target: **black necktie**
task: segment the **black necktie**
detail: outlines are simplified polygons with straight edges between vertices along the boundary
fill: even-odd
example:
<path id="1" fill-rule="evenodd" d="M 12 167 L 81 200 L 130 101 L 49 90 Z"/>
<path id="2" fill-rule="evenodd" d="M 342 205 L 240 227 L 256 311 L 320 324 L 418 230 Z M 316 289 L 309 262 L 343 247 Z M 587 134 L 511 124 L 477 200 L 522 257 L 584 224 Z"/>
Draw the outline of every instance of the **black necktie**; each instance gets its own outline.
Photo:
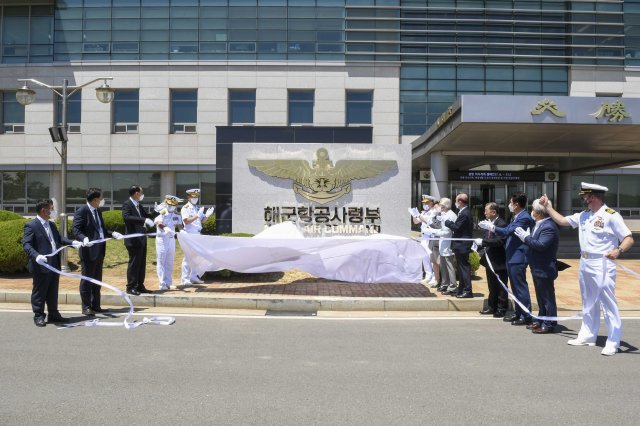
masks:
<path id="1" fill-rule="evenodd" d="M 95 222 L 98 229 L 100 228 L 100 224 L 97 212 L 97 209 L 94 209 L 93 212 Z"/>

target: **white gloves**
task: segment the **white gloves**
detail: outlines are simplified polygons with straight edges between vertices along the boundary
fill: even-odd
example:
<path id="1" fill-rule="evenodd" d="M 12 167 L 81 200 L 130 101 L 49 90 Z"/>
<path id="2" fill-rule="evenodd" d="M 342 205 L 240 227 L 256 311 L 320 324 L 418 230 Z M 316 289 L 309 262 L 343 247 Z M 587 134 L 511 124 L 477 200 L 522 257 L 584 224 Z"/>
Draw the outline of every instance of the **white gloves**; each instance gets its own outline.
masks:
<path id="1" fill-rule="evenodd" d="M 38 264 L 43 265 L 47 263 L 47 259 L 46 256 L 42 255 L 38 255 L 35 260 Z"/>
<path id="2" fill-rule="evenodd" d="M 153 227 L 154 226 L 154 222 L 149 218 L 146 218 L 145 221 L 145 225 L 149 227 Z"/>
<path id="3" fill-rule="evenodd" d="M 409 207 L 408 210 L 409 213 L 412 217 L 417 218 L 419 216 L 419 212 L 417 208 L 413 207 L 414 208 Z"/>
<path id="4" fill-rule="evenodd" d="M 112 237 L 118 240 L 122 239 L 125 237 L 122 234 L 116 231 L 113 231 L 112 233 Z"/>
<path id="5" fill-rule="evenodd" d="M 204 206 L 203 206 L 201 207 L 200 207 L 197 213 L 197 216 L 201 218 L 204 216 Z"/>
<path id="6" fill-rule="evenodd" d="M 519 227 L 515 229 L 515 233 L 518 238 L 523 242 L 524 242 L 527 236 L 530 236 L 530 232 L 529 229 L 525 230 L 521 227 Z"/>
<path id="7" fill-rule="evenodd" d="M 210 207 L 210 208 L 206 210 L 205 217 L 208 218 L 214 213 L 215 209 L 215 207 Z"/>
<path id="8" fill-rule="evenodd" d="M 478 247 L 482 246 L 483 241 L 482 238 L 476 238 L 474 241 L 474 242 Z"/>
<path id="9" fill-rule="evenodd" d="M 171 237 L 175 235 L 175 231 L 168 226 L 165 226 L 163 230 L 164 231 L 164 235 L 168 237 Z"/>
<path id="10" fill-rule="evenodd" d="M 89 237 L 85 237 L 82 243 L 82 246 L 85 247 L 90 247 L 95 243 L 89 242 L 91 241 L 87 238 Z"/>
<path id="11" fill-rule="evenodd" d="M 487 220 L 484 220 L 480 222 L 479 221 L 478 225 L 481 229 L 488 230 L 491 232 L 494 232 L 495 230 L 495 225 L 491 222 Z"/>
<path id="12" fill-rule="evenodd" d="M 79 241 L 75 240 L 73 240 L 72 243 L 73 248 L 78 249 L 81 247 L 83 247 L 83 243 Z"/>

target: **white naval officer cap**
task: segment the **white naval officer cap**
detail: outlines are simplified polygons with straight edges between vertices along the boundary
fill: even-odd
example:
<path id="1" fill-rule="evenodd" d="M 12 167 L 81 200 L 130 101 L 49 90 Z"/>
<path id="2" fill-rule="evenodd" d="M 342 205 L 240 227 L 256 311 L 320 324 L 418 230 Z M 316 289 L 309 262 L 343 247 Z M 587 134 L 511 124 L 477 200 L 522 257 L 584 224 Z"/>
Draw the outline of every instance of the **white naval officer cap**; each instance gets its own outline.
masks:
<path id="1" fill-rule="evenodd" d="M 180 203 L 184 201 L 178 197 L 173 195 L 165 195 L 165 203 L 168 205 L 176 206 Z"/>
<path id="2" fill-rule="evenodd" d="M 189 196 L 194 197 L 199 197 L 200 191 L 200 189 L 198 188 L 193 188 L 195 189 L 190 189 L 186 190 L 186 192 Z"/>
<path id="3" fill-rule="evenodd" d="M 429 202 L 435 202 L 436 198 L 433 196 L 425 194 L 422 194 L 422 203 Z"/>
<path id="4" fill-rule="evenodd" d="M 608 191 L 608 188 L 604 186 L 596 184 L 591 183 L 581 182 L 581 186 L 580 190 L 579 195 L 583 195 L 592 193 L 597 194 L 602 194 Z"/>

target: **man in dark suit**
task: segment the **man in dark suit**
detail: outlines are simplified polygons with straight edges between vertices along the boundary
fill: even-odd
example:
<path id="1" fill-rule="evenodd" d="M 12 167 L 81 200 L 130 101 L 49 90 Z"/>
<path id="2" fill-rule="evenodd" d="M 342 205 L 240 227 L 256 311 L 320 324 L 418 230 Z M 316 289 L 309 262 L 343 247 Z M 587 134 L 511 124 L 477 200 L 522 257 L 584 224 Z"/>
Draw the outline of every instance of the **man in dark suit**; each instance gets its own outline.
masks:
<path id="1" fill-rule="evenodd" d="M 459 283 L 456 298 L 473 298 L 469 258 L 472 244 L 472 240 L 466 241 L 458 241 L 454 240 L 452 243 L 452 250 L 456 258 Z M 449 220 L 445 221 L 445 226 L 453 231 L 452 238 L 463 238 L 472 239 L 473 223 L 472 216 L 468 206 L 469 200 L 467 193 L 461 193 L 457 195 L 455 203 L 459 211 L 455 222 Z"/>
<path id="2" fill-rule="evenodd" d="M 506 285 L 508 281 L 508 276 L 506 267 L 505 240 L 505 236 L 499 236 L 489 230 L 485 230 L 484 238 L 479 238 L 474 242 L 485 249 L 479 262 L 485 267 L 489 291 L 488 300 L 488 307 L 480 312 L 480 314 L 487 315 L 492 314 L 496 318 L 500 318 L 505 316 L 508 305 L 508 296 L 506 291 L 499 282 L 498 278 Z M 498 216 L 499 206 L 494 202 L 490 202 L 485 205 L 484 213 L 487 220 L 492 222 L 495 227 L 506 227 L 508 223 Z M 493 273 L 489 267 L 486 258 L 488 257 L 496 274 Z"/>
<path id="3" fill-rule="evenodd" d="M 505 248 L 508 274 L 512 290 L 516 298 L 530 311 L 531 309 L 531 302 L 528 284 L 526 280 L 527 254 L 527 246 L 523 244 L 515 234 L 515 229 L 519 227 L 526 229 L 532 229 L 535 224 L 529 213 L 525 210 L 527 202 L 527 196 L 521 192 L 516 192 L 511 196 L 508 208 L 514 215 L 510 224 L 505 227 L 497 227 L 489 221 L 485 220 L 478 224 L 480 228 L 494 232 L 500 236 L 506 236 Z M 532 321 L 531 316 L 527 314 L 516 303 L 514 314 L 502 318 L 506 322 L 511 322 L 512 325 L 529 325 Z"/>
<path id="4" fill-rule="evenodd" d="M 557 260 L 557 253 L 559 242 L 559 230 L 554 221 L 549 217 L 546 206 L 542 205 L 537 199 L 532 204 L 532 215 L 536 222 L 532 232 L 521 228 L 516 229 L 516 235 L 529 247 L 528 254 L 528 261 L 533 279 L 539 311 L 539 316 L 557 317 L 557 307 L 555 297 L 554 280 L 558 277 Z M 534 333 L 539 334 L 545 334 L 553 332 L 557 322 L 552 320 L 536 320 L 526 327 Z M 552 202 L 548 201 L 548 207 Z"/>
<path id="5" fill-rule="evenodd" d="M 126 291 L 128 294 L 139 295 L 142 293 L 153 293 L 144 287 L 147 247 L 147 240 L 146 236 L 125 239 L 125 243 L 129 256 Z M 140 204 L 144 198 L 143 190 L 140 186 L 134 185 L 129 190 L 130 198 L 124 202 L 122 209 L 122 214 L 126 229 L 126 234 L 140 233 L 145 234 L 146 230 L 145 225 L 152 228 L 154 225 L 150 215 Z"/>
<path id="6" fill-rule="evenodd" d="M 86 195 L 87 204 L 81 207 L 75 212 L 73 222 L 73 233 L 78 241 L 82 241 L 83 246 L 79 251 L 82 275 L 101 281 L 106 246 L 105 242 L 95 244 L 91 241 L 112 237 L 118 239 L 124 237 L 120 233 L 107 230 L 100 209 L 105 204 L 101 188 L 90 188 Z M 101 286 L 86 280 L 80 280 L 80 290 L 82 313 L 88 316 L 95 316 L 96 312 L 104 312 L 100 303 Z"/>
<path id="7" fill-rule="evenodd" d="M 33 275 L 33 285 L 31 299 L 32 309 L 34 313 L 34 322 L 37 327 L 46 327 L 44 307 L 46 302 L 49 317 L 48 322 L 61 323 L 68 321 L 62 317 L 58 309 L 59 274 L 52 271 L 41 265 L 48 264 L 54 268 L 60 270 L 60 253 L 50 257 L 44 255 L 52 253 L 64 245 L 73 245 L 75 249 L 81 246 L 80 242 L 61 237 L 54 223 L 49 220 L 54 219 L 58 216 L 53 207 L 53 200 L 39 200 L 36 205 L 36 218 L 26 223 L 24 227 L 23 247 L 28 256 L 28 269 Z"/>

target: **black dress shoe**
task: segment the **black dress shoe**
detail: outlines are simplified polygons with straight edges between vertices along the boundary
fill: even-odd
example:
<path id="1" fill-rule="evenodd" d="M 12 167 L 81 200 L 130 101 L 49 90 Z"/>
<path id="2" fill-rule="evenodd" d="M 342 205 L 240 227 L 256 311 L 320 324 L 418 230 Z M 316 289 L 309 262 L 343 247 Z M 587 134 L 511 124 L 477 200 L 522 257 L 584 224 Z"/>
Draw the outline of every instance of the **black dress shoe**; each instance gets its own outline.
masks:
<path id="1" fill-rule="evenodd" d="M 149 294 L 154 292 L 144 287 L 141 288 L 138 288 L 138 292 L 142 294 L 143 293 L 147 293 Z"/>
<path id="2" fill-rule="evenodd" d="M 48 323 L 67 323 L 68 321 L 68 319 L 61 316 L 62 315 L 58 315 L 56 316 L 49 316 L 47 320 Z"/>
<path id="3" fill-rule="evenodd" d="M 82 314 L 86 316 L 95 316 L 95 311 L 89 308 L 84 308 L 86 309 L 82 309 Z"/>
<path id="4" fill-rule="evenodd" d="M 511 322 L 511 324 L 517 326 L 528 325 L 532 323 L 532 319 L 530 318 L 520 318 Z"/>
<path id="5" fill-rule="evenodd" d="M 455 296 L 457 297 L 455 298 L 473 298 L 473 294 L 470 292 L 464 292 Z"/>
<path id="6" fill-rule="evenodd" d="M 539 327 L 532 330 L 532 333 L 539 334 L 547 334 L 555 332 L 553 327 L 541 326 Z"/>
<path id="7" fill-rule="evenodd" d="M 482 315 L 486 315 L 495 314 L 495 311 L 493 309 L 489 308 L 479 311 L 479 313 Z"/>
<path id="8" fill-rule="evenodd" d="M 501 318 L 505 316 L 505 311 L 498 311 L 493 314 L 494 319 L 495 318 Z"/>
<path id="9" fill-rule="evenodd" d="M 34 318 L 34 324 L 38 327 L 45 327 L 46 325 L 45 318 L 43 317 L 37 317 L 39 318 Z"/>
<path id="10" fill-rule="evenodd" d="M 98 308 L 92 308 L 92 310 L 96 313 L 104 313 L 109 312 L 109 309 L 104 309 L 100 307 L 96 307 Z"/>
<path id="11" fill-rule="evenodd" d="M 504 322 L 511 322 L 518 319 L 518 316 L 515 314 L 510 314 L 512 315 L 505 316 L 503 319 Z"/>
<path id="12" fill-rule="evenodd" d="M 526 329 L 533 330 L 541 327 L 540 323 L 536 322 L 532 322 L 532 323 L 526 326 Z"/>
<path id="13" fill-rule="evenodd" d="M 136 296 L 142 294 L 136 289 L 127 289 L 126 292 L 127 294 L 136 295 Z"/>

